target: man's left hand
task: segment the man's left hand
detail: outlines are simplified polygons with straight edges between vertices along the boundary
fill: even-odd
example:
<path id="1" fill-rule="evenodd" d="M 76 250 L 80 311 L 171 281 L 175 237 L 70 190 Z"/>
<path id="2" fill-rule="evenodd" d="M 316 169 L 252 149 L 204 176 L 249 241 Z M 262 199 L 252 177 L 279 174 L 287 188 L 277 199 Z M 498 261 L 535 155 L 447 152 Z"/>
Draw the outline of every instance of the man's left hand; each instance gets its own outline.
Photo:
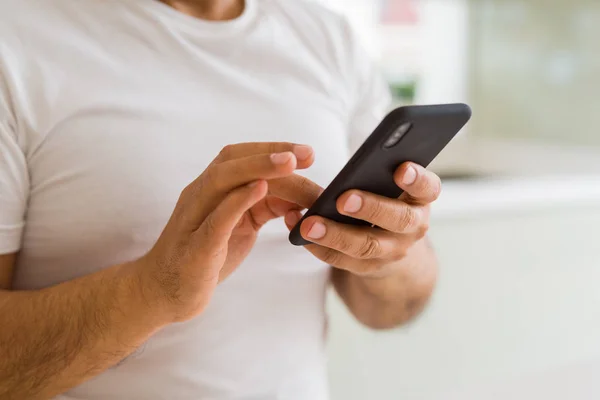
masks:
<path id="1" fill-rule="evenodd" d="M 395 171 L 394 178 L 396 184 L 405 191 L 399 199 L 391 199 L 371 193 L 354 190 L 344 193 L 337 201 L 337 209 L 339 213 L 368 222 L 378 228 L 353 226 L 338 223 L 318 216 L 309 217 L 302 223 L 301 234 L 307 240 L 314 243 L 305 247 L 316 257 L 334 267 L 346 270 L 358 276 L 378 278 L 393 274 L 398 262 L 406 257 L 411 247 L 425 237 L 429 227 L 430 204 L 439 197 L 441 190 L 441 181 L 437 175 L 414 163 L 405 163 Z M 286 224 L 291 229 L 302 216 L 298 211 L 291 211 L 286 216 Z"/>

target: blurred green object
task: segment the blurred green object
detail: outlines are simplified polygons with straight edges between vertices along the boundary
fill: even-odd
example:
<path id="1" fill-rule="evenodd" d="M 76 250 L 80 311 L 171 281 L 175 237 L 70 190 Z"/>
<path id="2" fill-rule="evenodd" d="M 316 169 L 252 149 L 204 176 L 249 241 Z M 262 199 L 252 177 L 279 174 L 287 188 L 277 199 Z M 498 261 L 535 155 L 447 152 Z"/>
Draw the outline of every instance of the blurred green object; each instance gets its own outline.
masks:
<path id="1" fill-rule="evenodd" d="M 393 82 L 389 84 L 392 95 L 396 101 L 400 101 L 403 103 L 407 103 L 409 104 L 414 102 L 416 90 L 417 82 L 415 79 L 410 81 L 400 82 Z"/>

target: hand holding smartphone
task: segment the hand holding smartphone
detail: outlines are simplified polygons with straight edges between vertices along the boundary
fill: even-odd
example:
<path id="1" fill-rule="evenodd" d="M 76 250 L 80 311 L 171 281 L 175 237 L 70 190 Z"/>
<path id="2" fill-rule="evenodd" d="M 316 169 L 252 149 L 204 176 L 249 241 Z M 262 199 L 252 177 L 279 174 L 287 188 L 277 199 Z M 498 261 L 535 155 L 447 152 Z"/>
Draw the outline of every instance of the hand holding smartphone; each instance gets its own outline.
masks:
<path id="1" fill-rule="evenodd" d="M 395 183 L 393 177 L 395 170 L 402 164 L 409 161 L 427 167 L 466 124 L 471 118 L 471 108 L 465 104 L 445 104 L 443 105 L 411 106 L 403 107 L 393 110 L 381 123 L 358 150 L 342 170 L 292 230 L 289 237 L 291 243 L 298 246 L 310 244 L 300 233 L 300 227 L 303 221 L 310 216 L 317 215 L 342 223 L 354 225 L 368 225 L 366 222 L 339 214 L 336 208 L 336 202 L 339 196 L 349 190 L 356 189 L 391 198 L 398 198 L 403 192 Z"/>

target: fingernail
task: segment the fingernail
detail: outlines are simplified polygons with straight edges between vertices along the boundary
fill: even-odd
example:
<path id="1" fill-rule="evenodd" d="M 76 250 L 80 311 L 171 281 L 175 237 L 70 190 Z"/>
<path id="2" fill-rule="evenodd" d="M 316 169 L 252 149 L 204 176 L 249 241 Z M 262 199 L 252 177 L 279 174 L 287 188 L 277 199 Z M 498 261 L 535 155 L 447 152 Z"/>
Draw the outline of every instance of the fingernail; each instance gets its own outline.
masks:
<path id="1" fill-rule="evenodd" d="M 416 180 L 417 176 L 417 172 L 415 168 L 413 167 L 408 167 L 403 178 L 403 184 L 406 185 L 412 185 Z"/>
<path id="2" fill-rule="evenodd" d="M 344 212 L 349 213 L 354 213 L 358 212 L 362 208 L 362 204 L 363 202 L 361 197 L 355 194 L 352 194 L 347 200 L 345 204 L 344 205 Z"/>
<path id="3" fill-rule="evenodd" d="M 325 236 L 326 232 L 326 229 L 325 225 L 319 222 L 316 222 L 312 227 L 308 233 L 308 235 L 307 235 L 309 239 L 314 239 L 316 240 L 321 239 Z"/>
<path id="4" fill-rule="evenodd" d="M 295 156 L 296 156 L 298 160 L 305 160 L 309 159 L 312 155 L 313 151 L 312 147 L 305 145 L 298 145 L 294 146 L 293 151 L 293 152 Z"/>
<path id="5" fill-rule="evenodd" d="M 287 213 L 285 217 L 285 222 L 290 226 L 295 226 L 298 222 L 300 220 L 300 216 L 295 212 L 291 211 Z"/>
<path id="6" fill-rule="evenodd" d="M 282 165 L 288 163 L 293 155 L 291 152 L 285 152 L 281 153 L 276 153 L 271 155 L 271 159 L 274 164 L 278 165 Z"/>
<path id="7" fill-rule="evenodd" d="M 253 181 L 255 182 L 252 182 L 247 185 L 249 188 L 253 188 L 257 186 L 258 185 L 258 181 Z"/>

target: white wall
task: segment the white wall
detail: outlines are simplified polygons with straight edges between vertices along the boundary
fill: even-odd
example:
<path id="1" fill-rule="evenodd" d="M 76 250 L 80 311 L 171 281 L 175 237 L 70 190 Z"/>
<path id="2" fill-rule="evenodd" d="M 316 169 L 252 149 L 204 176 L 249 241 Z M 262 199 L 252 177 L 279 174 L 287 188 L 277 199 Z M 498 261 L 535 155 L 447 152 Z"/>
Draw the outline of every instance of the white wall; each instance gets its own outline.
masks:
<path id="1" fill-rule="evenodd" d="M 451 393 L 462 390 L 456 399 L 499 399 L 526 400 L 542 398 L 578 400 L 600 398 L 600 331 L 600 258 L 597 239 L 600 235 L 600 198 L 566 202 L 562 205 L 544 205 L 544 193 L 539 191 L 540 206 L 519 211 L 518 207 L 471 216 L 467 213 L 438 213 L 432 224 L 432 237 L 441 260 L 441 276 L 437 291 L 430 307 L 423 317 L 407 328 L 385 333 L 375 333 L 358 326 L 334 296 L 330 303 L 332 326 L 329 349 L 333 400 L 443 400 L 449 399 Z M 514 389 L 513 394 L 495 397 L 491 388 L 494 384 L 506 391 Z M 451 196 L 452 188 L 447 186 L 446 193 L 455 200 L 469 201 L 464 195 Z M 473 388 L 479 389 L 478 395 L 465 395 Z M 565 391 L 574 395 L 564 397 Z M 518 195 L 519 191 L 505 195 Z"/>
<path id="2" fill-rule="evenodd" d="M 460 102 L 468 101 L 468 31 L 468 0 L 423 0 L 421 4 L 422 32 L 420 45 L 422 46 L 421 79 L 418 89 L 416 102 L 422 104 Z"/>
<path id="3" fill-rule="evenodd" d="M 358 30 L 367 49 L 375 59 L 382 61 L 382 69 L 389 78 L 402 80 L 402 75 L 418 75 L 419 80 L 417 103 L 467 102 L 468 98 L 467 83 L 468 79 L 468 0 L 423 0 L 418 4 L 421 21 L 417 29 L 398 27 L 380 26 L 378 22 L 381 9 L 379 1 L 369 0 L 317 0 L 346 15 Z"/>

